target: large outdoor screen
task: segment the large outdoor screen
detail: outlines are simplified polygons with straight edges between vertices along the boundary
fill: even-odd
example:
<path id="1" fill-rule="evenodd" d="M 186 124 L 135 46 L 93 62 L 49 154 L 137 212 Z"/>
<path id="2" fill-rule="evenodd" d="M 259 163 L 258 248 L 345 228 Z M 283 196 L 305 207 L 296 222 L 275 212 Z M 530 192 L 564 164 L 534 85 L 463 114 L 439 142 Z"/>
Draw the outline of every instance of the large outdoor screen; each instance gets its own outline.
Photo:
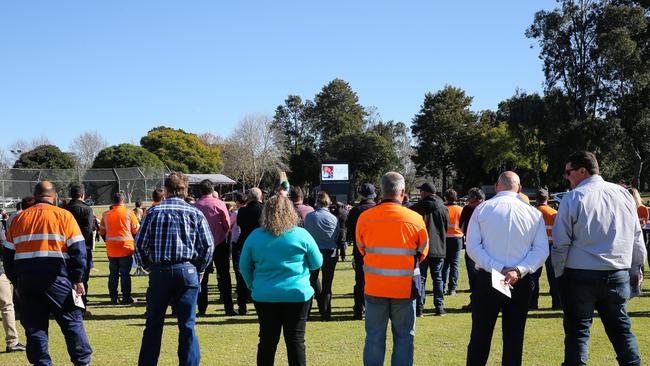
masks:
<path id="1" fill-rule="evenodd" d="M 349 181 L 348 164 L 343 164 L 325 163 L 321 165 L 321 181 L 325 182 L 328 181 Z"/>

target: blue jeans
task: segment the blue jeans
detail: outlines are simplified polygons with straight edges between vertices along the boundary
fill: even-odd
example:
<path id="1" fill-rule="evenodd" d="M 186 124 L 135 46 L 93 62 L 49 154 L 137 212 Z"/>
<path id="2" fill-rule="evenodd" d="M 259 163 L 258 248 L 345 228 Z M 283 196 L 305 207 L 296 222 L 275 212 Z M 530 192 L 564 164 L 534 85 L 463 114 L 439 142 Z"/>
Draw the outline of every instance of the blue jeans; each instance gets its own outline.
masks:
<path id="1" fill-rule="evenodd" d="M 393 352 L 391 358 L 391 365 L 413 365 L 415 325 L 415 299 L 395 299 L 370 296 L 366 294 L 365 299 L 366 314 L 365 323 L 366 336 L 363 354 L 364 366 L 383 366 L 385 356 L 387 323 L 390 318 L 393 337 Z"/>
<path id="2" fill-rule="evenodd" d="M 630 294 L 629 274 L 627 270 L 606 271 L 565 269 L 565 273 L 559 279 L 564 314 L 565 348 L 564 366 L 586 365 L 588 361 L 588 348 L 590 329 L 592 323 L 594 310 L 597 310 L 607 334 L 617 355 L 619 365 L 640 365 L 641 362 L 635 337 L 631 330 L 631 323 L 627 311 L 627 300 Z"/>
<path id="3" fill-rule="evenodd" d="M 111 299 L 117 300 L 118 296 L 117 288 L 118 286 L 118 277 L 121 284 L 122 300 L 127 300 L 131 298 L 131 279 L 130 272 L 133 262 L 133 255 L 125 257 L 109 257 L 109 268 L 108 285 L 109 295 Z"/>
<path id="4" fill-rule="evenodd" d="M 442 271 L 444 260 L 444 258 L 438 258 L 428 257 L 420 263 L 420 270 L 423 288 L 426 288 L 427 271 L 430 269 L 433 281 L 434 303 L 435 310 L 442 310 L 444 307 L 444 287 L 442 277 Z M 420 310 L 423 310 L 426 296 L 418 297 L 418 301 L 417 305 Z"/>
<path id="5" fill-rule="evenodd" d="M 446 239 L 446 257 L 445 257 L 442 269 L 442 273 L 443 291 L 447 283 L 448 278 L 449 280 L 449 284 L 447 288 L 450 292 L 456 290 L 459 274 L 459 264 L 462 245 L 462 238 L 450 237 Z"/>
<path id="6" fill-rule="evenodd" d="M 147 318 L 140 351 L 138 365 L 142 366 L 157 365 L 160 352 L 162 335 L 166 310 L 169 303 L 174 304 L 179 329 L 178 346 L 179 365 L 186 366 L 197 366 L 200 362 L 200 354 L 198 341 L 195 332 L 195 314 L 198 294 L 200 286 L 197 269 L 191 263 L 177 263 L 179 264 L 156 265 L 152 266 L 149 276 L 149 286 L 147 292 L 147 305 L 146 314 Z"/>

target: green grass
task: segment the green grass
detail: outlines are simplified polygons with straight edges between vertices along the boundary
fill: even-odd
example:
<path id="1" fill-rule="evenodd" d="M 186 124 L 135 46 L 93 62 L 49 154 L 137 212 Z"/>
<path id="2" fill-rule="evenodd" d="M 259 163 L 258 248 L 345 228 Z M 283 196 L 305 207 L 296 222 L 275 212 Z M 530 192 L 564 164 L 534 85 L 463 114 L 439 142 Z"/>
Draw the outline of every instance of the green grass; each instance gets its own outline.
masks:
<path id="1" fill-rule="evenodd" d="M 139 303 L 129 307 L 108 305 L 107 282 L 108 265 L 103 243 L 94 251 L 96 271 L 91 273 L 89 305 L 92 315 L 83 322 L 93 348 L 93 365 L 135 365 L 137 361 L 144 323 L 144 296 L 147 285 L 147 277 L 133 277 L 133 292 Z M 310 321 L 307 325 L 306 343 L 308 363 L 315 365 L 361 365 L 364 336 L 364 322 L 351 320 L 352 314 L 354 273 L 349 262 L 339 262 L 334 281 L 333 322 Z M 430 294 L 424 318 L 417 318 L 415 344 L 415 365 L 464 365 L 471 326 L 471 313 L 460 311 L 461 306 L 468 302 L 467 281 L 463 261 L 458 295 L 444 299 L 449 315 L 434 318 Z M 217 292 L 214 273 L 210 279 L 208 316 L 197 319 L 197 329 L 203 365 L 248 365 L 255 364 L 258 335 L 257 319 L 253 310 L 247 316 L 225 317 L 222 304 L 216 304 Z M 559 365 L 563 355 L 562 315 L 560 311 L 551 311 L 547 284 L 543 273 L 541 287 L 540 310 L 529 313 L 527 325 L 523 360 L 525 365 Z M 650 353 L 650 295 L 644 294 L 639 298 L 631 300 L 629 309 L 643 360 L 649 360 Z M 590 343 L 590 365 L 616 365 L 615 355 L 599 320 L 595 320 Z M 163 335 L 160 365 L 177 365 L 177 335 L 176 320 L 168 315 Z M 50 352 L 55 365 L 70 364 L 63 338 L 57 324 L 50 321 Z M 488 364 L 500 365 L 502 343 L 500 321 L 494 333 L 491 355 Z M 0 354 L 0 365 L 28 365 L 24 353 Z M 286 364 L 286 350 L 281 339 L 276 357 L 277 365 Z M 391 344 L 389 330 L 386 359 L 389 364 Z M 22 343 L 24 335 L 20 326 Z"/>

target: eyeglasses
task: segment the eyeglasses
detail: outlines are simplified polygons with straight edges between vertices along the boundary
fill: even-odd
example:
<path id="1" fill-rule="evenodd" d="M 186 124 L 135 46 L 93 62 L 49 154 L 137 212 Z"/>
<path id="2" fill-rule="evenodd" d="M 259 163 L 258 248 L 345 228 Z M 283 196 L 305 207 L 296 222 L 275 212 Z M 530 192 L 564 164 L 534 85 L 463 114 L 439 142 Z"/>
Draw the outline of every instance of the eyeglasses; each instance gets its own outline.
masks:
<path id="1" fill-rule="evenodd" d="M 564 171 L 564 177 L 568 177 L 571 173 L 571 172 L 580 169 L 578 168 L 571 168 L 573 169 L 568 169 Z"/>

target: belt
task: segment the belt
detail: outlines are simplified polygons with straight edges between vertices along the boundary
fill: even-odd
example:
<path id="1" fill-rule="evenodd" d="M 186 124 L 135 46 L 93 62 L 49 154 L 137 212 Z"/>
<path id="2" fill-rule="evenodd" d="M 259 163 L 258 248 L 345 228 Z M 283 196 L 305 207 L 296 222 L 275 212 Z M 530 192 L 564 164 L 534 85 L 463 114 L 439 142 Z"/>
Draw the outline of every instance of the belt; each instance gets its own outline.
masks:
<path id="1" fill-rule="evenodd" d="M 153 268 L 159 268 L 168 267 L 173 265 L 182 264 L 192 264 L 188 261 L 176 261 L 178 262 L 172 261 L 165 261 L 161 262 L 155 263 L 150 264 L 150 267 Z"/>

